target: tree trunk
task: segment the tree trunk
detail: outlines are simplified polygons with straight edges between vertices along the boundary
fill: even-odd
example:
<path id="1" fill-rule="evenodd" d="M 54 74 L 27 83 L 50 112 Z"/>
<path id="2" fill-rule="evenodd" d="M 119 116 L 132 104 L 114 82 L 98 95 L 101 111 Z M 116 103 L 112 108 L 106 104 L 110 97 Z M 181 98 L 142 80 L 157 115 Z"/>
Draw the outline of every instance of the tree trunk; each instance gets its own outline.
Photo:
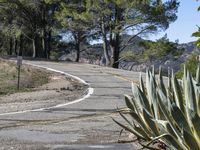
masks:
<path id="1" fill-rule="evenodd" d="M 12 55 L 13 45 L 13 38 L 10 38 L 9 45 L 9 50 L 8 55 Z"/>
<path id="2" fill-rule="evenodd" d="M 42 42 L 43 56 L 46 58 L 48 58 L 48 53 L 47 50 L 48 52 L 47 47 L 47 36 L 46 25 L 47 27 L 46 22 L 46 9 L 45 4 L 43 4 L 42 11 L 42 18 L 43 22 L 42 33 Z"/>
<path id="3" fill-rule="evenodd" d="M 111 62 L 111 66 L 114 68 L 118 68 L 119 66 L 119 60 L 120 48 L 119 44 L 120 40 L 119 41 L 120 38 L 119 33 L 115 33 L 115 35 L 114 40 L 113 38 L 110 42 L 110 47 L 112 54 Z"/>
<path id="4" fill-rule="evenodd" d="M 36 45 L 37 47 L 37 34 L 32 40 L 32 45 L 33 51 L 32 58 L 34 58 L 38 57 L 37 50 Z"/>
<path id="5" fill-rule="evenodd" d="M 120 36 L 117 32 L 116 37 L 115 48 L 113 56 L 114 56 L 114 62 L 116 63 L 113 64 L 113 68 L 118 68 L 119 66 L 119 61 L 120 47 Z"/>
<path id="6" fill-rule="evenodd" d="M 76 52 L 77 50 L 76 55 L 76 62 L 79 62 L 80 58 L 80 42 L 77 42 L 76 45 Z"/>
<path id="7" fill-rule="evenodd" d="M 80 41 L 81 35 L 79 31 L 75 37 L 76 37 L 76 43 L 75 47 L 76 51 L 76 62 L 79 62 L 80 58 Z"/>
<path id="8" fill-rule="evenodd" d="M 14 51 L 15 55 L 18 55 L 17 49 L 18 47 L 18 42 L 17 38 L 15 38 L 14 45 Z"/>
<path id="9" fill-rule="evenodd" d="M 33 38 L 32 43 L 32 47 L 33 51 L 32 58 L 35 58 L 36 56 L 36 51 L 35 44 L 35 40 Z"/>
<path id="10" fill-rule="evenodd" d="M 47 37 L 46 39 L 47 36 L 45 27 L 42 32 L 42 44 L 43 54 L 45 58 L 48 58 L 48 53 L 47 50 L 48 52 L 47 47 L 47 39 L 46 41 Z"/>
<path id="11" fill-rule="evenodd" d="M 107 40 L 105 28 L 103 21 L 101 27 L 103 38 L 103 44 L 104 56 L 106 60 L 106 66 L 109 66 L 111 62 L 110 59 L 109 52 L 108 51 Z"/>
<path id="12" fill-rule="evenodd" d="M 112 53 L 112 59 L 111 64 L 112 62 L 111 66 L 114 68 L 118 68 L 119 67 L 119 63 L 120 47 L 120 35 L 119 33 L 121 29 L 122 28 L 118 25 L 120 21 L 122 18 L 122 10 L 117 6 L 115 6 L 115 32 L 113 33 L 111 28 L 111 32 L 110 35 L 111 33 L 110 39 L 111 37 L 110 42 L 110 46 Z"/>
<path id="13" fill-rule="evenodd" d="M 20 38 L 20 43 L 19 47 L 20 45 L 18 56 L 22 56 L 23 52 L 23 41 L 24 43 L 23 39 L 24 41 L 23 36 L 21 33 Z"/>
<path id="14" fill-rule="evenodd" d="M 50 57 L 51 47 L 52 35 L 51 36 L 52 32 L 50 29 L 48 33 L 47 44 L 47 59 L 51 58 Z"/>

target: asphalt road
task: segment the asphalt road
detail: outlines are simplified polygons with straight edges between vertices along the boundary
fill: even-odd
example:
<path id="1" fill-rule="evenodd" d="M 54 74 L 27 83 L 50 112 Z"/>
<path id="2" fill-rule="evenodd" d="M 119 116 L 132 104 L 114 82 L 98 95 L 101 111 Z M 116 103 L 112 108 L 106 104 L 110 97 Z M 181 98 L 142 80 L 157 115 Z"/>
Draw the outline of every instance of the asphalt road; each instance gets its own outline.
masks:
<path id="1" fill-rule="evenodd" d="M 120 120 L 122 120 L 116 112 L 116 108 L 125 108 L 124 98 L 123 94 L 131 94 L 131 85 L 130 80 L 138 81 L 139 73 L 120 70 L 86 64 L 62 63 L 39 61 L 27 61 L 25 62 L 62 71 L 78 77 L 90 84 L 90 87 L 94 89 L 94 93 L 88 98 L 76 103 L 69 105 L 45 110 L 29 111 L 20 113 L 4 114 L 4 111 L 9 112 L 13 106 L 6 110 L 4 105 L 4 109 L 0 107 L 0 149 L 35 149 L 78 150 L 78 149 L 85 150 L 95 149 L 96 150 L 100 149 L 113 150 L 129 150 L 138 149 L 137 145 L 131 144 L 117 144 L 121 128 L 114 123 L 111 117 Z M 23 110 L 35 109 L 30 106 L 22 105 Z M 122 133 L 121 139 L 128 140 L 128 136 L 126 133 Z"/>

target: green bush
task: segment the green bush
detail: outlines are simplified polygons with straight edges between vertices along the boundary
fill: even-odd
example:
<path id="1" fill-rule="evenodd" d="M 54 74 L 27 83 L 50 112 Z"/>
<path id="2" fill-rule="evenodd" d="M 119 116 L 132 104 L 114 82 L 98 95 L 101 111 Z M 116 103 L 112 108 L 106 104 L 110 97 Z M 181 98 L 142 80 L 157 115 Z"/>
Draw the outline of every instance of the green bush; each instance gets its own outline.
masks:
<path id="1" fill-rule="evenodd" d="M 51 51 L 50 54 L 50 59 L 53 60 L 58 60 L 60 55 L 59 54 L 59 53 L 55 51 Z"/>
<path id="2" fill-rule="evenodd" d="M 199 64 L 199 60 L 197 58 L 198 55 L 197 54 L 193 52 L 186 62 L 182 64 L 180 70 L 176 73 L 176 77 L 178 78 L 182 78 L 183 77 L 184 69 L 184 65 L 187 69 L 188 67 L 188 69 L 192 75 L 194 77 L 196 73 L 197 68 Z"/>
<path id="3" fill-rule="evenodd" d="M 177 47 L 177 43 L 170 42 L 168 38 L 165 35 L 164 37 L 159 39 L 160 40 L 154 41 L 147 41 L 149 40 L 141 41 L 139 44 L 140 48 L 144 49 L 139 51 L 140 52 L 135 52 L 132 50 L 130 50 L 122 52 L 121 57 L 122 58 L 129 61 L 136 61 L 141 62 L 149 60 L 152 61 L 156 59 L 160 59 L 168 55 L 168 54 L 172 54 L 175 58 L 178 58 L 183 53 L 183 49 L 181 49 Z"/>
<path id="4" fill-rule="evenodd" d="M 125 51 L 120 54 L 120 58 L 125 60 L 128 61 L 141 61 L 145 58 L 139 53 L 137 53 L 131 50 L 127 50 L 129 51 Z"/>
<path id="5" fill-rule="evenodd" d="M 161 69 L 157 80 L 154 72 L 147 71 L 146 76 L 146 88 L 143 81 L 141 76 L 139 86 L 132 84 L 133 97 L 129 96 L 125 96 L 125 100 L 127 107 L 127 111 L 121 111 L 120 114 L 127 124 L 121 123 L 113 119 L 116 123 L 126 130 L 133 134 L 137 136 L 142 146 L 151 149 L 156 147 L 152 144 L 156 142 L 164 145 L 164 149 L 168 149 L 189 150 L 200 150 L 200 87 L 200 68 L 197 68 L 196 80 L 194 80 L 189 72 L 185 69 L 182 81 L 178 81 L 174 74 L 172 72 L 172 77 L 168 79 L 168 86 L 165 85 L 164 82 Z M 126 115 L 129 115 L 129 119 L 128 119 Z"/>

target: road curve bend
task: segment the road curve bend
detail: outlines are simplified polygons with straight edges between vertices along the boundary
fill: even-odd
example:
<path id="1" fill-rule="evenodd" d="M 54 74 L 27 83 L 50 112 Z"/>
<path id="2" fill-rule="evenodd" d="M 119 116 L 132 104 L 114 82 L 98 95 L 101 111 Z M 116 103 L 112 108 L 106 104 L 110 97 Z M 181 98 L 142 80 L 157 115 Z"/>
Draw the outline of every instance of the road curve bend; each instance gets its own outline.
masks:
<path id="1" fill-rule="evenodd" d="M 90 85 L 89 92 L 86 97 L 77 101 L 52 107 L 48 109 L 40 109 L 33 111 L 29 111 L 21 113 L 9 114 L 0 115 L 0 144 L 2 149 L 9 149 L 15 147 L 15 149 L 100 149 L 132 149 L 134 145 L 121 145 L 115 144 L 119 137 L 120 128 L 112 121 L 111 116 L 119 120 L 121 119 L 116 112 L 116 108 L 121 108 L 125 107 L 123 94 L 131 94 L 130 80 L 137 81 L 139 76 L 139 73 L 115 69 L 86 64 L 70 63 L 61 63 L 42 61 L 24 61 L 26 63 L 45 68 L 52 68 L 49 70 L 60 72 L 77 79 L 84 83 L 86 82 Z M 127 139 L 126 134 L 122 134 L 122 138 Z"/>

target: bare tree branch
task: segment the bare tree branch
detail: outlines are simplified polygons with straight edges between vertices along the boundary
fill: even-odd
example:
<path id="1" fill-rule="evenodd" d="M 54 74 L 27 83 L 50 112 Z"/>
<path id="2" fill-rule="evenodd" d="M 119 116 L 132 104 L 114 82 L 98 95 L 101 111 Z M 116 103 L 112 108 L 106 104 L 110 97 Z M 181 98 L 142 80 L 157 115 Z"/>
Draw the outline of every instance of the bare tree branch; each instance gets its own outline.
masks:
<path id="1" fill-rule="evenodd" d="M 142 33 L 152 28 L 152 26 L 149 26 L 145 28 L 136 34 L 134 35 L 131 38 L 129 38 L 129 40 L 126 42 L 126 44 L 120 49 L 120 52 L 123 51 L 128 46 L 132 45 L 134 42 L 131 42 L 135 38 Z M 130 43 L 131 42 L 131 43 Z"/>

